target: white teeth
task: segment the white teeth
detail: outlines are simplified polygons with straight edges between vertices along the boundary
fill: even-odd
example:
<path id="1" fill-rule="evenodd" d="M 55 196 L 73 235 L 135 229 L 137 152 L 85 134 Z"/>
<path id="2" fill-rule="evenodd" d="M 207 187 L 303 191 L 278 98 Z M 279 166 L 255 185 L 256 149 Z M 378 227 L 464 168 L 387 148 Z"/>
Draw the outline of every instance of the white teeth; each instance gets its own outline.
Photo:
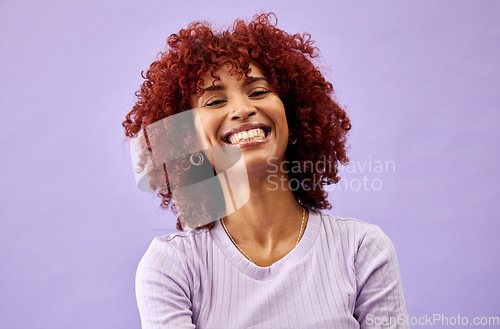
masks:
<path id="1" fill-rule="evenodd" d="M 254 129 L 247 131 L 240 132 L 234 134 L 229 137 L 229 140 L 231 144 L 236 144 L 242 141 L 257 140 L 265 138 L 265 133 L 263 129 L 257 128 L 258 129 Z"/>

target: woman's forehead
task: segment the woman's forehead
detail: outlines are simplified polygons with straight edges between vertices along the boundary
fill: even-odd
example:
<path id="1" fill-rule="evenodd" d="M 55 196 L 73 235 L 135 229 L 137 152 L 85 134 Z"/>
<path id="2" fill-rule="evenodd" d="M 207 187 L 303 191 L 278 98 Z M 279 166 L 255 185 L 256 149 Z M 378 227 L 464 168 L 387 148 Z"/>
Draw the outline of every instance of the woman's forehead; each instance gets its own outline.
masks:
<path id="1" fill-rule="evenodd" d="M 202 89 L 215 85 L 223 83 L 218 79 L 225 79 L 234 77 L 238 80 L 245 77 L 243 70 L 239 67 L 233 62 L 229 62 L 231 63 L 226 63 L 218 67 L 213 71 L 213 76 L 211 72 L 206 72 L 200 77 L 203 81 Z M 254 62 L 250 62 L 249 65 L 250 72 L 246 75 L 250 78 L 257 77 L 266 77 L 263 69 L 258 63 Z"/>

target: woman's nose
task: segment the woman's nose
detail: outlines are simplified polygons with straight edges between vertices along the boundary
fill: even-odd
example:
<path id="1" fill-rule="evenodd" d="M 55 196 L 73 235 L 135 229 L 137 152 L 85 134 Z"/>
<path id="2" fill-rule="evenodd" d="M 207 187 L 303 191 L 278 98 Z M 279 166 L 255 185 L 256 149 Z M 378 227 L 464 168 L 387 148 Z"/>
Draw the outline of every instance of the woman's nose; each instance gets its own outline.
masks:
<path id="1" fill-rule="evenodd" d="M 230 119 L 247 119 L 247 118 L 256 114 L 256 109 L 247 101 L 242 100 L 234 103 L 230 113 Z"/>

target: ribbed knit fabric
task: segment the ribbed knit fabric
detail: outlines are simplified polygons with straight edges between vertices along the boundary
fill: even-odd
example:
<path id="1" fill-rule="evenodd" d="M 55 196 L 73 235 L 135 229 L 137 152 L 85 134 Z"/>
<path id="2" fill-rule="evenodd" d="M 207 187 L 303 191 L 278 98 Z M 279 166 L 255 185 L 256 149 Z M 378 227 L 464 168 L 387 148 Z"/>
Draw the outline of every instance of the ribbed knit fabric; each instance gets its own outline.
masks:
<path id="1" fill-rule="evenodd" d="M 196 230 L 155 238 L 139 264 L 136 279 L 136 294 L 143 329 L 192 328 L 206 329 L 293 328 L 409 328 L 403 322 L 391 321 L 393 325 L 381 326 L 382 319 L 401 319 L 406 313 L 397 259 L 393 245 L 379 227 L 355 219 L 335 217 L 325 213 L 310 211 L 309 218 L 304 234 L 298 245 L 284 257 L 268 267 L 260 267 L 250 262 L 238 251 L 224 231 L 219 220 L 211 231 Z"/>

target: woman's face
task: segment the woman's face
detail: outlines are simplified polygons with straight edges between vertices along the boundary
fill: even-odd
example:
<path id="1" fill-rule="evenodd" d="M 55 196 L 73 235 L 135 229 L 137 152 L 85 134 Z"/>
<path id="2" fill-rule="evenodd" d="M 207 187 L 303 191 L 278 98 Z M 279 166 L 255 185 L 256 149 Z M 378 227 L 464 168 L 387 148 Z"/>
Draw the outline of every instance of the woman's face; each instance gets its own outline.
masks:
<path id="1" fill-rule="evenodd" d="M 289 134 L 284 105 L 276 92 L 265 76 L 263 69 L 257 63 L 251 63 L 249 76 L 251 80 L 248 84 L 243 74 L 237 73 L 232 75 L 227 66 L 221 67 L 213 74 L 221 79 L 217 81 L 208 73 L 203 76 L 204 86 L 204 93 L 199 97 L 195 95 L 190 98 L 192 108 L 196 108 L 199 116 L 202 127 L 197 127 L 198 132 L 207 148 L 214 146 L 228 146 L 238 148 L 242 151 L 248 172 L 262 168 L 266 168 L 270 163 L 283 162 Z"/>

